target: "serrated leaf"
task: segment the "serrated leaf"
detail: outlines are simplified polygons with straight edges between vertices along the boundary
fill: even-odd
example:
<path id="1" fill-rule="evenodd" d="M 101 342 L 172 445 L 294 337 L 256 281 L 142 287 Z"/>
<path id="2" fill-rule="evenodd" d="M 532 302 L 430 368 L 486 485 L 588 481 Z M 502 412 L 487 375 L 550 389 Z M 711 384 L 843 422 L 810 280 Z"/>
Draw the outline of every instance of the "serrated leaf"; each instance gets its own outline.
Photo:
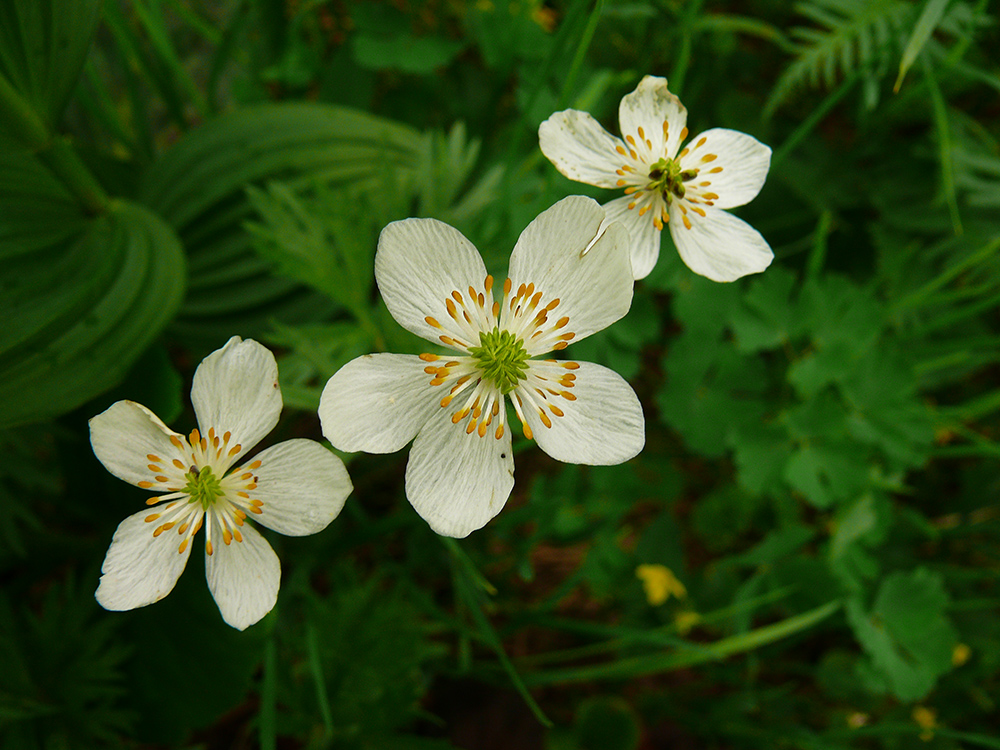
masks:
<path id="1" fill-rule="evenodd" d="M 867 479 L 867 463 L 865 454 L 852 445 L 844 443 L 837 445 L 805 445 L 793 454 L 785 466 L 783 477 L 792 488 L 801 492 L 810 503 L 820 509 L 830 508 L 838 502 L 853 496 L 865 486 Z"/>
<path id="2" fill-rule="evenodd" d="M 848 618 L 857 638 L 895 696 L 904 701 L 919 701 L 931 691 L 938 677 L 950 670 L 952 653 L 957 640 L 957 633 L 945 613 L 949 602 L 941 574 L 919 568 L 910 573 L 895 572 L 881 583 L 872 611 L 867 614 L 858 600 L 848 602 L 847 610 Z"/>
<path id="3" fill-rule="evenodd" d="M 53 301 L 51 310 L 28 301 L 19 310 L 20 318 L 33 323 L 29 337 L 20 336 L 0 356 L 0 425 L 5 427 L 58 416 L 116 385 L 174 314 L 183 293 L 185 276 L 184 256 L 175 234 L 157 217 L 138 205 L 119 201 L 106 216 L 95 218 L 81 237 L 68 248 L 72 253 L 78 244 L 92 263 L 76 274 L 62 278 L 50 297 Z M 84 299 L 78 300 L 64 290 L 83 288 Z M 71 303 L 75 315 L 68 315 L 66 306 Z"/>
<path id="4" fill-rule="evenodd" d="M 761 495 L 777 488 L 781 485 L 783 469 L 794 447 L 785 429 L 775 425 L 764 423 L 752 422 L 735 429 L 732 435 L 732 443 L 739 484 L 753 495 Z"/>
<path id="5" fill-rule="evenodd" d="M 658 401 L 664 421 L 682 434 L 691 448 L 707 456 L 718 456 L 723 454 L 733 431 L 742 426 L 759 420 L 765 412 L 765 402 L 762 396 L 766 383 L 763 366 L 758 359 L 740 355 L 729 343 L 707 339 L 697 330 L 674 339 L 664 360 L 666 382 L 658 394 Z"/>
<path id="6" fill-rule="evenodd" d="M 739 351 L 751 352 L 775 348 L 797 336 L 803 331 L 805 322 L 797 304 L 798 278 L 793 272 L 780 267 L 754 279 L 743 296 L 743 303 L 732 310 L 730 322 Z"/>

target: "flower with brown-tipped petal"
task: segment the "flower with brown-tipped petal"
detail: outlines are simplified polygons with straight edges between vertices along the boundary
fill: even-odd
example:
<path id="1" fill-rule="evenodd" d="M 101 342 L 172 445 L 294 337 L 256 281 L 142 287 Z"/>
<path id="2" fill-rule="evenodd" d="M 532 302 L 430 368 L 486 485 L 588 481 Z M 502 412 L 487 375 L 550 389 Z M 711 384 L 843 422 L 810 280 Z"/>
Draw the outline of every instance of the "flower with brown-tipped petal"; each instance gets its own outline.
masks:
<path id="1" fill-rule="evenodd" d="M 631 259 L 636 280 L 648 276 L 658 260 L 662 230 L 666 225 L 681 257 L 692 271 L 722 283 L 765 270 L 774 257 L 766 240 L 747 223 L 723 210 L 744 205 L 756 196 L 766 180 L 772 150 L 749 135 L 733 130 L 714 128 L 695 136 L 681 149 L 687 134 L 687 111 L 676 96 L 669 92 L 665 78 L 645 76 L 636 88 L 620 101 L 619 122 L 623 140 L 610 135 L 590 114 L 573 109 L 554 113 L 539 128 L 540 149 L 562 174 L 573 180 L 605 188 L 624 188 L 625 195 L 605 204 L 608 220 L 625 222 L 632 236 Z"/>
<path id="2" fill-rule="evenodd" d="M 186 436 L 171 430 L 148 409 L 132 401 L 120 401 L 90 420 L 91 442 L 96 456 L 111 473 L 130 484 L 162 494 L 146 500 L 153 508 L 131 515 L 119 524 L 104 561 L 96 599 L 108 610 L 129 610 L 161 600 L 173 589 L 189 558 L 194 535 L 205 526 L 206 581 L 226 623 L 241 630 L 259 621 L 276 603 L 280 577 L 280 562 L 267 541 L 248 523 L 250 519 L 282 534 L 300 536 L 320 532 L 338 515 L 353 486 L 341 460 L 314 440 L 294 439 L 274 445 L 248 460 L 246 453 L 276 425 L 282 406 L 276 361 L 270 351 L 255 341 L 232 337 L 225 346 L 206 357 L 195 372 L 191 396 L 199 427 Z"/>
<path id="3" fill-rule="evenodd" d="M 605 211 L 592 199 L 576 196 L 561 201 L 537 217 L 521 235 L 511 255 L 507 280 L 496 285 L 475 247 L 457 230 L 434 219 L 409 219 L 389 224 L 382 232 L 375 261 L 376 281 L 390 313 L 406 329 L 447 350 L 419 355 L 379 354 L 361 356 L 342 367 L 324 387 L 319 410 L 324 435 L 341 451 L 394 452 L 414 440 L 405 473 L 405 490 L 410 503 L 438 534 L 461 538 L 484 525 L 502 509 L 513 487 L 513 461 L 507 411 L 508 399 L 527 437 L 553 458 L 573 463 L 618 464 L 636 455 L 644 444 L 644 423 L 640 405 L 630 386 L 618 374 L 597 364 L 537 356 L 561 350 L 623 317 L 631 305 L 633 282 L 626 229 L 619 223 L 605 224 Z"/>

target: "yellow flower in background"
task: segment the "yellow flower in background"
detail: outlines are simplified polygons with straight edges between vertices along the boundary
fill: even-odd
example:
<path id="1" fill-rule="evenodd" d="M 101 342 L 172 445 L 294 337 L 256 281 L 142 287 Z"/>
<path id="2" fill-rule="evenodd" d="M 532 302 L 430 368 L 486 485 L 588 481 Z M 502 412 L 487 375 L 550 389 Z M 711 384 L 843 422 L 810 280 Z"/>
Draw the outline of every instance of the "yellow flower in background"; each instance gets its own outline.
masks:
<path id="1" fill-rule="evenodd" d="M 846 722 L 849 728 L 853 729 L 857 729 L 867 725 L 870 719 L 869 715 L 859 711 L 854 711 L 846 717 Z"/>
<path id="2" fill-rule="evenodd" d="M 688 610 L 675 614 L 674 623 L 678 633 L 683 636 L 687 634 L 690 630 L 701 622 L 701 616 L 695 611 Z"/>
<path id="3" fill-rule="evenodd" d="M 922 741 L 928 741 L 932 739 L 934 735 L 933 729 L 937 726 L 937 715 L 935 710 L 924 706 L 917 706 L 913 709 L 912 716 L 913 720 L 923 729 L 919 736 Z"/>
<path id="4" fill-rule="evenodd" d="M 674 575 L 670 569 L 660 564 L 641 564 L 636 569 L 636 576 L 642 581 L 647 600 L 651 606 L 659 606 L 668 600 L 671 595 L 679 599 L 687 596 L 686 588 Z"/>
<path id="5" fill-rule="evenodd" d="M 969 646 L 963 643 L 959 643 L 954 646 L 952 657 L 952 664 L 955 668 L 961 666 L 967 662 L 971 656 L 971 650 Z"/>

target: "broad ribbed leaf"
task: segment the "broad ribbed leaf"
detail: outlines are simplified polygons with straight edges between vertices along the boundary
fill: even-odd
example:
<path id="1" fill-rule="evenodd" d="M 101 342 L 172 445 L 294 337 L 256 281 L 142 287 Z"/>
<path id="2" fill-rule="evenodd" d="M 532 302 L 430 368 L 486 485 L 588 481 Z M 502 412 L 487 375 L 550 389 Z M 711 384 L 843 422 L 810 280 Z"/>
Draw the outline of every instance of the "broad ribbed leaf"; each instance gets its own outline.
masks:
<path id="1" fill-rule="evenodd" d="M 0 337 L 0 428 L 58 416 L 119 383 L 136 359 L 171 318 L 183 298 L 185 259 L 178 238 L 165 223 L 142 206 L 118 201 L 107 215 L 95 219 L 74 239 L 19 256 L 0 278 L 0 293 L 12 300 Z"/>
<path id="2" fill-rule="evenodd" d="M 331 302 L 291 280 L 273 276 L 270 265 L 258 257 L 242 224 L 254 215 L 245 193 L 247 187 L 281 177 L 294 185 L 297 180 L 378 186 L 387 174 L 414 170 L 422 135 L 407 126 L 344 107 L 307 103 L 272 103 L 250 107 L 223 115 L 188 133 L 145 173 L 140 192 L 141 199 L 169 222 L 181 237 L 189 259 L 190 280 L 187 296 L 172 330 L 185 339 L 213 345 L 233 334 L 258 335 L 269 328 L 271 318 L 292 324 L 331 309 Z"/>
<path id="3" fill-rule="evenodd" d="M 100 16 L 101 0 L 3 0 L 0 4 L 0 72 L 33 106 L 51 127 L 60 116 L 79 76 Z"/>

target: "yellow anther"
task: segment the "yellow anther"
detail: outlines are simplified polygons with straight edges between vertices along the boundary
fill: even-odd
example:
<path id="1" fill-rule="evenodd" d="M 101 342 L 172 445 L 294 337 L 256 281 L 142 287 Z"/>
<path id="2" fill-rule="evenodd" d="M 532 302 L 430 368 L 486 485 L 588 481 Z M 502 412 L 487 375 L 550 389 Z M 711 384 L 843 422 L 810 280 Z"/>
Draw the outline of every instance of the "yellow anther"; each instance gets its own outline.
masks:
<path id="1" fill-rule="evenodd" d="M 715 154 L 707 154 L 700 159 L 704 163 L 709 163 L 716 160 L 719 157 Z"/>

